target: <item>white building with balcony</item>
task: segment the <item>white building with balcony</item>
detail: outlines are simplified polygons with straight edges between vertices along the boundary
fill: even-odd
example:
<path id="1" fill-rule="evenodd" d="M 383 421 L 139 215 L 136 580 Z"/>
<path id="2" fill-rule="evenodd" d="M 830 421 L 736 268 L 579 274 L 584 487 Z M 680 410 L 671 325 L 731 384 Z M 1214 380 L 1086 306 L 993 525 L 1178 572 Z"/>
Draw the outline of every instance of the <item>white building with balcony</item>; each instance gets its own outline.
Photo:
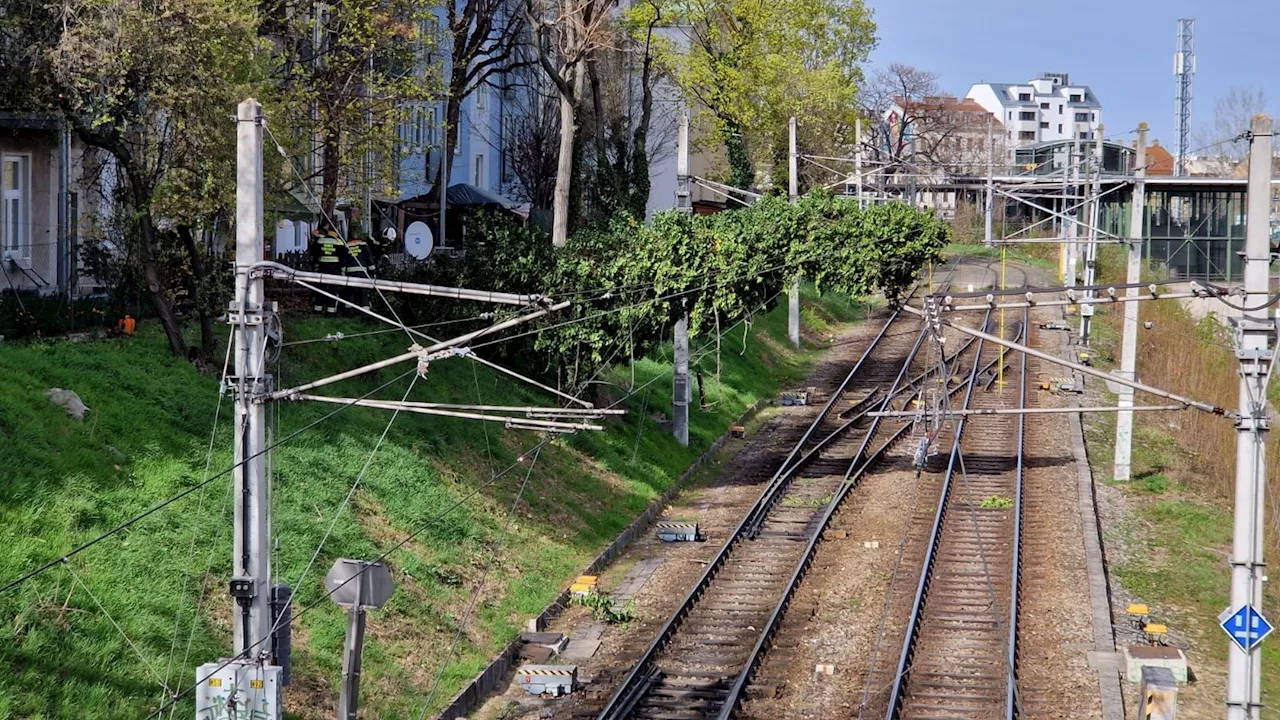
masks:
<path id="1" fill-rule="evenodd" d="M 1022 84 L 980 83 L 972 86 L 966 95 L 998 118 L 1004 127 L 1008 144 L 1015 147 L 1049 141 L 1071 140 L 1077 138 L 1084 140 L 1094 140 L 1101 117 L 1101 106 L 1096 96 L 1088 86 L 1071 83 L 1069 76 L 1064 73 L 1043 73 L 1038 77 Z"/>

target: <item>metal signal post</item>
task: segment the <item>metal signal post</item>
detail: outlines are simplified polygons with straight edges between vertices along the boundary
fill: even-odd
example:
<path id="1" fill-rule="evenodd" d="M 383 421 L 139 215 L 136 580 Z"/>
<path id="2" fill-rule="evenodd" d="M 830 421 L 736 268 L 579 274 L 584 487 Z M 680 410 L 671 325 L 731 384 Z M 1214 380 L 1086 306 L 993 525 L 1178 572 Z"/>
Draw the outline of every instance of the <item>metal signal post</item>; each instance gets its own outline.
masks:
<path id="1" fill-rule="evenodd" d="M 1246 606 L 1261 614 L 1266 569 L 1264 562 L 1264 495 L 1266 483 L 1266 441 L 1268 428 L 1266 391 L 1274 354 L 1275 319 L 1269 284 L 1270 253 L 1269 228 L 1273 134 L 1273 120 L 1261 115 L 1253 118 L 1250 137 L 1249 174 L 1244 280 L 1245 288 L 1244 315 L 1236 322 L 1240 416 L 1237 422 L 1237 462 L 1231 566 L 1231 605 L 1223 615 L 1234 613 Z M 1227 720 L 1255 720 L 1260 717 L 1261 649 L 1256 643 L 1246 648 L 1235 642 L 1228 644 Z M 1246 638 L 1252 629 L 1245 627 Z"/>
<path id="2" fill-rule="evenodd" d="M 252 266 L 263 259 L 263 174 L 262 163 L 263 117 L 260 103 L 248 98 L 237 107 L 237 164 L 235 294 L 227 316 L 234 329 L 234 375 L 226 382 L 235 399 L 233 499 L 234 511 L 234 549 L 230 593 L 236 605 L 233 615 L 233 658 L 227 661 L 197 667 L 196 717 L 223 716 L 276 720 L 282 716 L 282 669 L 273 658 L 269 510 L 266 485 L 266 410 L 257 398 L 270 392 L 272 379 L 265 371 L 271 309 L 265 304 L 262 277 L 252 272 Z"/>

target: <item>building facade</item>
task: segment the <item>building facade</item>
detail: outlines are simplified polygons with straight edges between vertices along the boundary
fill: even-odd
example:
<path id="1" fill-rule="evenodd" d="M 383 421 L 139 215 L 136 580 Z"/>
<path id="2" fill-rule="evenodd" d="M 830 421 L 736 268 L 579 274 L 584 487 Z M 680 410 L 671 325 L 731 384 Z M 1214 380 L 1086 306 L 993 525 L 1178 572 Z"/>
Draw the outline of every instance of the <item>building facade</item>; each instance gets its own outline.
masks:
<path id="1" fill-rule="evenodd" d="M 1006 141 L 1012 146 L 1027 145 L 1049 141 L 1081 139 L 1092 141 L 1102 120 L 1102 110 L 1099 99 L 1088 86 L 1072 83 L 1066 73 L 1043 73 L 1038 77 L 1021 84 L 981 83 L 973 85 L 966 95 L 996 117 L 1002 125 Z"/>
<path id="2" fill-rule="evenodd" d="M 78 273 L 77 247 L 87 225 L 98 212 L 93 200 L 86 198 L 84 167 L 91 152 L 76 138 L 62 118 L 51 114 L 0 111 L 0 287 L 0 291 L 28 291 L 74 297 L 92 289 L 93 280 Z"/>

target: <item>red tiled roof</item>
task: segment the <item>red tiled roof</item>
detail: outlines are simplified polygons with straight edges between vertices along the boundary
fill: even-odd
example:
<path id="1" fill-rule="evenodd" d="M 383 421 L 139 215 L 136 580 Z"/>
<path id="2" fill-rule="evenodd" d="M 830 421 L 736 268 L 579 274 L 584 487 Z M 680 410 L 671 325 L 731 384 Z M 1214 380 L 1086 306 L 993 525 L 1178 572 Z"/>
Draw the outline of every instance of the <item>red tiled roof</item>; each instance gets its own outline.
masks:
<path id="1" fill-rule="evenodd" d="M 900 96 L 894 98 L 895 104 L 905 109 L 943 110 L 957 112 L 964 112 L 987 113 L 986 109 L 970 98 L 958 98 L 951 96 L 928 96 L 915 100 L 910 101 Z"/>
<path id="2" fill-rule="evenodd" d="M 1146 148 L 1147 175 L 1172 176 L 1174 172 L 1175 160 L 1171 153 L 1159 144 L 1158 140 Z"/>

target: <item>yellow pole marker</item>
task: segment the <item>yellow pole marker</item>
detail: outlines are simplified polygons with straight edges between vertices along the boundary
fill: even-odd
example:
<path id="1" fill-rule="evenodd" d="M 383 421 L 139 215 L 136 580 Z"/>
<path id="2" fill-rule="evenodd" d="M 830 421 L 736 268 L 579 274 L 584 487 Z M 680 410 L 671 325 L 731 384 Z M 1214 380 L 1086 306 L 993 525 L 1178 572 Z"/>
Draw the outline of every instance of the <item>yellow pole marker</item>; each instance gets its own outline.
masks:
<path id="1" fill-rule="evenodd" d="M 1004 387 L 1003 370 L 1004 368 L 1006 348 L 1001 344 L 998 365 L 998 378 L 997 383 L 1002 394 Z M 1006 260 L 1007 248 L 1002 245 L 1001 250 L 1001 267 L 1000 290 L 1006 289 Z M 1001 307 L 1000 314 L 1000 338 L 1005 339 L 1005 309 Z"/>

